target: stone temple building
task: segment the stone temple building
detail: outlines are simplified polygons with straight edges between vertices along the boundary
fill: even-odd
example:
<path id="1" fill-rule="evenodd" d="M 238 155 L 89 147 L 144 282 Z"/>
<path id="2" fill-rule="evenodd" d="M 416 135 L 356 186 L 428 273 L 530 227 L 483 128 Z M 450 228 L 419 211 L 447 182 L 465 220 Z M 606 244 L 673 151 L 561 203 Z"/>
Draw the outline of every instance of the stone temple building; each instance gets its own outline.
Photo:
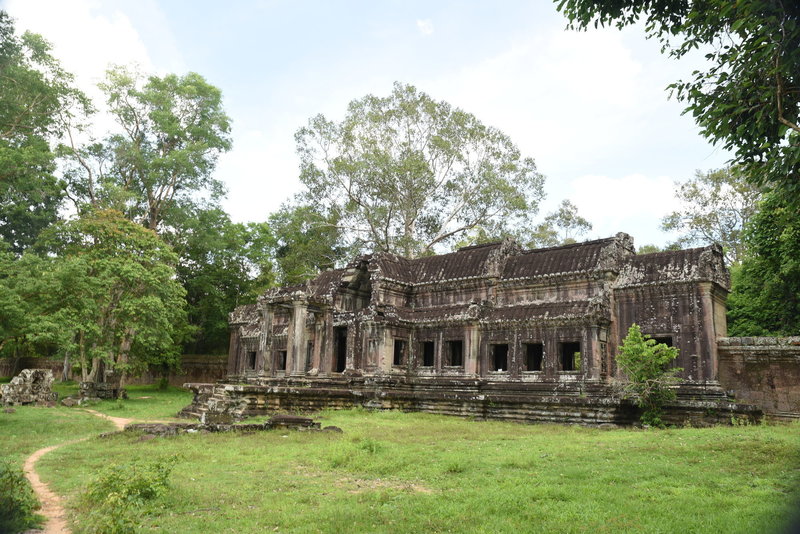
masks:
<path id="1" fill-rule="evenodd" d="M 525 250 L 512 240 L 468 247 L 449 254 L 410 259 L 382 252 L 357 258 L 344 268 L 326 271 L 304 284 L 269 290 L 253 304 L 239 307 L 230 316 L 231 333 L 227 379 L 196 393 L 195 414 L 243 416 L 279 409 L 302 410 L 357 405 L 525 421 L 558 421 L 594 424 L 631 422 L 636 416 L 633 406 L 614 396 L 612 382 L 619 377 L 614 356 L 633 322 L 656 340 L 681 349 L 675 365 L 683 369 L 678 401 L 667 414 L 678 422 L 719 413 L 722 421 L 734 413 L 753 415 L 754 407 L 730 403 L 718 383 L 717 338 L 726 335 L 725 299 L 729 288 L 729 277 L 719 246 L 637 255 L 631 236 L 622 233 L 610 238 L 550 248 Z"/>

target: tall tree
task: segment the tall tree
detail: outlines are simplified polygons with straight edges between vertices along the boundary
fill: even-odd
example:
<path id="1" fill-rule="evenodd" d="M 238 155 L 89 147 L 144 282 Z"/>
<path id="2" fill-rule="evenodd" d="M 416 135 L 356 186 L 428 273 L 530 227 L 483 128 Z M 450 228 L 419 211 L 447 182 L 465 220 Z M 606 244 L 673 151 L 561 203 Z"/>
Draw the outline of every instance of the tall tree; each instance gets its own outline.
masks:
<path id="1" fill-rule="evenodd" d="M 186 298 L 188 305 L 188 317 L 190 324 L 197 327 L 195 335 L 183 348 L 193 354 L 206 354 L 223 353 L 227 351 L 229 338 L 228 315 L 237 305 L 255 300 L 256 296 L 274 283 L 274 277 L 271 253 L 274 240 L 266 223 L 246 225 L 232 222 L 227 213 L 218 208 L 192 210 L 174 234 L 163 236 L 173 242 L 180 259 L 176 269 L 178 279 L 187 291 Z"/>
<path id="2" fill-rule="evenodd" d="M 339 244 L 340 236 L 336 220 L 330 216 L 326 217 L 313 207 L 304 205 L 283 205 L 280 210 L 269 217 L 269 224 L 273 237 L 271 244 L 272 254 L 278 268 L 278 281 L 283 285 L 291 285 L 300 283 L 316 275 L 322 270 L 333 268 L 336 264 L 348 256 L 348 251 Z"/>
<path id="3" fill-rule="evenodd" d="M 344 120 L 337 123 L 318 115 L 296 133 L 296 139 L 301 162 L 301 180 L 306 188 L 303 200 L 336 220 L 346 243 L 371 249 L 396 252 L 411 257 L 429 253 L 438 245 L 445 245 L 477 226 L 489 227 L 491 234 L 501 234 L 504 230 L 525 224 L 536 211 L 542 192 L 543 179 L 531 158 L 522 158 L 518 149 L 503 132 L 484 125 L 472 115 L 418 91 L 413 86 L 396 83 L 389 97 L 368 96 L 350 103 Z"/>
<path id="4" fill-rule="evenodd" d="M 766 194 L 758 212 L 745 230 L 745 238 L 749 251 L 741 266 L 732 269 L 732 291 L 728 300 L 729 334 L 742 336 L 765 335 L 800 335 L 800 221 L 796 207 L 782 196 L 774 193 Z"/>
<path id="5" fill-rule="evenodd" d="M 696 49 L 707 51 L 708 68 L 694 71 L 692 79 L 675 82 L 671 87 L 677 97 L 687 103 L 686 111 L 692 114 L 704 135 L 734 153 L 734 161 L 755 184 L 776 186 L 793 206 L 800 206 L 800 2 L 785 0 L 709 0 L 703 1 L 671 0 L 556 0 L 559 9 L 566 14 L 572 27 L 585 29 L 591 24 L 625 26 L 643 20 L 647 33 L 661 42 L 663 51 L 677 59 Z"/>
<path id="6" fill-rule="evenodd" d="M 200 192 L 208 193 L 213 198 L 223 193 L 222 184 L 212 176 L 219 154 L 230 149 L 230 120 L 223 110 L 220 90 L 209 84 L 199 74 L 147 76 L 124 67 L 116 67 L 108 70 L 106 81 L 99 85 L 106 95 L 109 109 L 122 130 L 110 136 L 102 143 L 92 143 L 82 146 L 72 142 L 63 152 L 71 157 L 72 163 L 66 174 L 70 183 L 69 192 L 78 203 L 96 208 L 110 205 L 123 208 L 128 218 L 141 222 L 152 230 L 160 231 L 162 223 L 177 224 L 184 216 L 183 210 L 197 205 Z"/>
<path id="7" fill-rule="evenodd" d="M 12 20 L 5 11 L 0 11 L 0 237 L 18 254 L 31 245 L 42 230 L 56 220 L 58 208 L 63 196 L 63 185 L 54 175 L 55 165 L 51 142 L 62 133 L 62 118 L 74 107 L 88 108 L 88 102 L 83 94 L 74 88 L 72 76 L 64 71 L 50 53 L 50 46 L 41 36 L 27 32 L 20 37 L 15 34 Z"/>
<path id="8" fill-rule="evenodd" d="M 592 224 L 587 220 L 578 214 L 577 208 L 571 201 L 564 199 L 557 210 L 547 215 L 542 222 L 535 226 L 529 238 L 528 247 L 549 247 L 572 243 L 576 242 L 576 238 L 586 235 L 592 228 Z"/>
<path id="9" fill-rule="evenodd" d="M 86 213 L 79 219 L 54 226 L 46 232 L 43 242 L 50 251 L 58 254 L 49 274 L 51 289 L 36 328 L 36 341 L 48 340 L 73 357 L 81 366 L 83 380 L 97 380 L 101 362 L 125 376 L 127 372 L 140 370 L 148 364 L 174 362 L 187 333 L 185 305 L 185 291 L 177 281 L 174 266 L 177 261 L 176 254 L 155 233 L 125 218 L 121 213 L 111 210 L 98 210 Z"/>
<path id="10" fill-rule="evenodd" d="M 675 193 L 676 198 L 681 201 L 681 209 L 670 214 L 662 220 L 662 229 L 666 231 L 677 231 L 681 234 L 676 244 L 683 246 L 699 243 L 716 243 L 722 245 L 728 265 L 740 263 L 744 259 L 746 251 L 743 229 L 756 213 L 761 192 L 749 182 L 740 168 L 735 166 L 706 172 L 697 171 L 694 178 L 677 186 Z"/>

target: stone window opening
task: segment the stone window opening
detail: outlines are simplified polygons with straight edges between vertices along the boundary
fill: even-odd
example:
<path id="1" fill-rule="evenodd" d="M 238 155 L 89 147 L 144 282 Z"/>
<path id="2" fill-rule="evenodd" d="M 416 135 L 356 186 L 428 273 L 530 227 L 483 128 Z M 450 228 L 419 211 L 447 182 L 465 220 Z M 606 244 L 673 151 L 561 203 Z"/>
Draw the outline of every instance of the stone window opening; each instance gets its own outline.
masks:
<path id="1" fill-rule="evenodd" d="M 450 340 L 446 342 L 446 356 L 445 365 L 453 367 L 461 367 L 464 365 L 463 354 L 463 340 Z"/>
<path id="2" fill-rule="evenodd" d="M 344 372 L 346 367 L 347 341 L 347 327 L 334 327 L 335 349 L 335 372 Z"/>
<path id="3" fill-rule="evenodd" d="M 255 370 L 256 366 L 256 358 L 257 352 L 255 351 L 251 351 L 247 353 L 247 368 L 250 370 Z"/>
<path id="4" fill-rule="evenodd" d="M 542 371 L 544 355 L 544 348 L 542 343 L 524 343 L 525 350 L 524 371 L 531 372 L 538 372 Z"/>
<path id="5" fill-rule="evenodd" d="M 668 346 L 669 347 L 673 347 L 673 341 L 672 336 L 651 336 L 654 341 L 658 344 L 664 344 Z"/>
<path id="6" fill-rule="evenodd" d="M 306 358 L 306 363 L 305 368 L 306 370 L 311 369 L 312 365 L 314 348 L 314 344 L 313 341 L 308 341 L 307 345 Z"/>
<path id="7" fill-rule="evenodd" d="M 435 345 L 433 341 L 424 341 L 421 343 L 422 351 L 422 367 L 434 367 Z"/>
<path id="8" fill-rule="evenodd" d="M 581 370 L 581 346 L 580 342 L 564 342 L 560 344 L 560 358 L 561 370 L 572 372 Z"/>
<path id="9" fill-rule="evenodd" d="M 287 350 L 278 350 L 276 356 L 276 370 L 281 371 L 285 371 L 287 364 Z"/>
<path id="10" fill-rule="evenodd" d="M 490 371 L 500 372 L 504 371 L 508 371 L 508 359 L 509 345 L 506 343 L 502 344 L 495 344 L 491 345 L 490 364 Z"/>
<path id="11" fill-rule="evenodd" d="M 402 339 L 395 339 L 394 342 L 393 365 L 396 366 L 401 366 L 405 364 L 406 356 L 406 341 Z"/>

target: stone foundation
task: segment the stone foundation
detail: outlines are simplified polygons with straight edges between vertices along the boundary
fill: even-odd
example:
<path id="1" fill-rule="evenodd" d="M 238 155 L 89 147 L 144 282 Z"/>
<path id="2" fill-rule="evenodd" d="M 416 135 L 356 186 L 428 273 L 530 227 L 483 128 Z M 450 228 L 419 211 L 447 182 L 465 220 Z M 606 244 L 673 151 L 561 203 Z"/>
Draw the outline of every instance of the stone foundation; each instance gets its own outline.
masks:
<path id="1" fill-rule="evenodd" d="M 591 425 L 630 425 L 638 422 L 639 411 L 632 403 L 617 399 L 609 386 L 598 383 L 564 384 L 554 383 L 488 382 L 480 379 L 438 378 L 319 377 L 311 379 L 267 379 L 257 383 L 222 383 L 214 385 L 210 397 L 185 408 L 183 412 L 198 415 L 206 420 L 233 419 L 285 411 L 313 412 L 325 409 L 342 409 L 360 407 L 369 409 L 415 411 L 474 418 L 481 420 L 500 420 L 529 423 L 561 423 Z M 732 417 L 755 422 L 762 414 L 755 406 L 729 402 L 717 387 L 685 387 L 675 402 L 666 407 L 664 419 L 669 424 L 699 426 L 731 422 Z M 186 384 L 196 392 L 195 399 L 201 399 L 200 389 L 207 389 L 208 385 Z"/>

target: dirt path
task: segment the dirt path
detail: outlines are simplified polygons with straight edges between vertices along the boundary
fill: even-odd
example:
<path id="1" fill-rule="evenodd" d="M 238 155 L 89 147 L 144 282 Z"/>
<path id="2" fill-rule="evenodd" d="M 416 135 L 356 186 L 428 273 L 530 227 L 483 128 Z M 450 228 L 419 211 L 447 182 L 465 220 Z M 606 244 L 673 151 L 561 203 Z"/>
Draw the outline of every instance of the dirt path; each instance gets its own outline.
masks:
<path id="1" fill-rule="evenodd" d="M 36 451 L 25 460 L 23 470 L 42 506 L 39 513 L 45 517 L 46 521 L 42 529 L 28 532 L 48 534 L 71 534 L 67 526 L 65 510 L 62 505 L 62 500 L 58 495 L 51 491 L 46 483 L 42 482 L 35 470 L 35 464 L 44 455 L 61 447 L 84 441 L 90 438 L 83 438 L 43 448 Z M 111 421 L 115 426 L 117 430 L 123 430 L 126 425 L 135 421 L 130 419 L 109 416 L 91 409 L 83 409 L 88 413 Z"/>

